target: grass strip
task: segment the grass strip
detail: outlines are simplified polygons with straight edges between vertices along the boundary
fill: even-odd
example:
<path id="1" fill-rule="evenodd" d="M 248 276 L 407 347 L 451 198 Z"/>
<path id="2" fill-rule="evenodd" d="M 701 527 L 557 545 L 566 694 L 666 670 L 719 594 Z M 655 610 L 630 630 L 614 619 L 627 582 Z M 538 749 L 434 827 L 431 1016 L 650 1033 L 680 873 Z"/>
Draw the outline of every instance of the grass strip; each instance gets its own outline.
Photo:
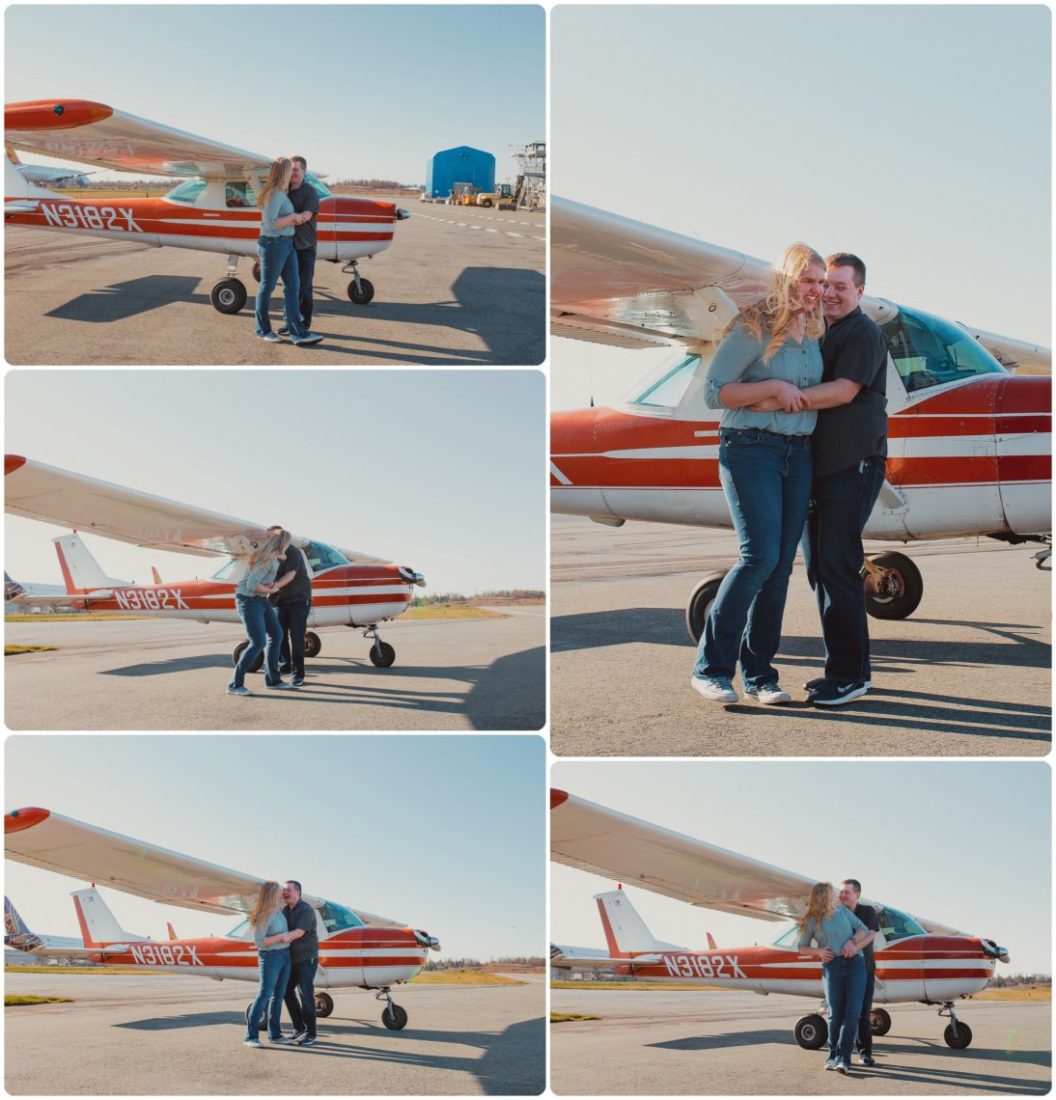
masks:
<path id="1" fill-rule="evenodd" d="M 17 995 L 9 995 L 5 994 L 4 1002 L 6 1007 L 31 1005 L 63 1002 L 68 1003 L 72 1003 L 72 999 L 67 997 L 57 996 Z"/>

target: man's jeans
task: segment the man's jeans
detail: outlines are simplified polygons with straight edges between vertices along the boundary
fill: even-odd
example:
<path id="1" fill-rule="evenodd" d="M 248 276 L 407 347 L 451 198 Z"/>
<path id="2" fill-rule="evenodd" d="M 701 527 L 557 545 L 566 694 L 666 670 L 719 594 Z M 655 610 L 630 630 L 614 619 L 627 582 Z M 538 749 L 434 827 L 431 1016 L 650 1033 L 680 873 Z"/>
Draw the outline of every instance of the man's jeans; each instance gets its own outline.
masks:
<path id="1" fill-rule="evenodd" d="M 867 973 L 862 1002 L 857 1038 L 857 1045 L 859 1052 L 863 1055 L 872 1056 L 872 1042 L 871 1013 L 875 984 L 875 968 L 870 969 L 867 965 Z"/>
<path id="2" fill-rule="evenodd" d="M 823 964 L 822 974 L 825 997 L 829 1010 L 829 1049 L 831 1058 L 839 1058 L 850 1064 L 854 1042 L 857 1035 L 863 995 L 866 979 L 866 967 L 863 955 L 859 952 L 849 959 L 838 955 L 831 961 Z"/>
<path id="3" fill-rule="evenodd" d="M 861 570 L 864 558 L 861 536 L 882 487 L 885 471 L 885 459 L 871 457 L 845 470 L 814 479 L 812 508 L 808 514 L 803 544 L 808 580 L 816 595 L 826 652 L 825 677 L 842 685 L 871 679 L 868 623 Z"/>
<path id="4" fill-rule="evenodd" d="M 238 595 L 236 599 L 236 607 L 244 625 L 249 641 L 236 666 L 229 687 L 242 687 L 247 673 L 260 653 L 265 652 L 264 666 L 266 683 L 272 686 L 279 683 L 281 679 L 278 669 L 278 659 L 282 635 L 277 615 L 265 596 L 246 597 Z"/>
<path id="5" fill-rule="evenodd" d="M 296 1033 L 305 1028 L 309 1037 L 316 1037 L 316 1011 L 314 989 L 314 979 L 318 964 L 318 958 L 314 956 L 293 963 L 286 986 L 285 1003 Z M 301 998 L 298 1003 L 298 990 Z"/>
<path id="6" fill-rule="evenodd" d="M 257 998 L 252 1002 L 247 1023 L 245 1039 L 257 1039 L 263 1014 L 267 1011 L 268 1034 L 270 1039 L 277 1041 L 282 1037 L 280 1021 L 282 998 L 288 983 L 290 968 L 290 952 L 288 948 L 280 950 L 259 951 L 259 965 L 260 983 Z"/>
<path id="7" fill-rule="evenodd" d="M 279 603 L 276 608 L 282 634 L 280 670 L 288 671 L 292 668 L 293 675 L 303 679 L 305 675 L 305 635 L 310 608 L 310 603 L 306 599 Z"/>
<path id="8" fill-rule="evenodd" d="M 306 330 L 310 329 L 314 310 L 313 285 L 314 275 L 317 253 L 317 246 L 312 246 L 304 249 L 295 249 L 296 258 L 298 263 L 300 315 L 303 325 Z"/>
<path id="9" fill-rule="evenodd" d="M 308 329 L 300 322 L 300 288 L 297 259 L 294 254 L 293 237 L 267 236 L 258 239 L 258 257 L 260 265 L 260 281 L 256 298 L 255 323 L 255 334 L 262 337 L 271 331 L 269 311 L 270 298 L 281 276 L 283 283 L 286 326 L 294 340 L 308 335 Z"/>
<path id="10" fill-rule="evenodd" d="M 720 433 L 719 472 L 740 545 L 740 559 L 724 578 L 706 623 L 694 667 L 694 675 L 732 677 L 739 656 L 745 688 L 753 689 L 779 681 L 771 661 L 778 650 L 789 578 L 806 515 L 813 473 L 810 436 L 784 436 L 760 429 L 723 429 Z"/>

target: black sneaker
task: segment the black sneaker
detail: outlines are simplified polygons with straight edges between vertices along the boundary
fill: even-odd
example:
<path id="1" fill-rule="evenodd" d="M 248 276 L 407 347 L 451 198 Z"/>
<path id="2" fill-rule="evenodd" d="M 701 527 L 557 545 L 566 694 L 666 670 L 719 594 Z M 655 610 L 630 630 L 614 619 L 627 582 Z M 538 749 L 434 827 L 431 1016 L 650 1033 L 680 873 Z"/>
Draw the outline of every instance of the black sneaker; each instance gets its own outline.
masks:
<path id="1" fill-rule="evenodd" d="M 314 1045 L 317 1041 L 317 1037 L 314 1035 L 310 1035 L 300 1040 L 298 1044 L 303 1047 Z"/>
<path id="2" fill-rule="evenodd" d="M 827 683 L 831 682 L 825 677 L 819 677 L 807 681 L 803 686 L 807 692 L 812 694 Z M 872 680 L 865 680 L 864 683 L 867 689 L 871 689 L 872 685 Z"/>
<path id="3" fill-rule="evenodd" d="M 304 682 L 305 682 L 303 677 L 295 676 L 290 681 L 292 687 L 298 687 L 303 686 Z"/>
<path id="4" fill-rule="evenodd" d="M 864 1066 L 871 1067 L 875 1065 L 875 1059 L 869 1054 L 860 1054 L 860 1063 Z"/>
<path id="5" fill-rule="evenodd" d="M 289 330 L 287 326 L 284 326 L 277 330 L 277 335 L 282 338 L 289 338 L 290 334 Z"/>
<path id="6" fill-rule="evenodd" d="M 290 1043 L 298 1043 L 307 1036 L 307 1029 L 303 1027 L 294 1032 L 289 1038 Z"/>
<path id="7" fill-rule="evenodd" d="M 869 688 L 866 682 L 860 681 L 844 684 L 829 681 L 811 694 L 811 702 L 817 706 L 839 706 L 847 703 L 866 694 Z"/>

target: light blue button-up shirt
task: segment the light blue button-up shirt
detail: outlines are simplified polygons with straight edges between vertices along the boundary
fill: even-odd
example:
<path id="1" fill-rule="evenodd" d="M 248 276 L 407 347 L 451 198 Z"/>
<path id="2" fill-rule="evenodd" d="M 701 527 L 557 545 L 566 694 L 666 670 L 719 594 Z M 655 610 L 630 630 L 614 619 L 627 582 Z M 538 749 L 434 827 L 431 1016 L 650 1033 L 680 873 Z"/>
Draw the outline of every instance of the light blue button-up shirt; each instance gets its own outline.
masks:
<path id="1" fill-rule="evenodd" d="M 785 435 L 808 435 L 813 432 L 817 417 L 816 411 L 810 410 L 793 413 L 780 412 L 758 412 L 745 408 L 728 409 L 722 403 L 718 393 L 722 386 L 734 382 L 751 383 L 779 379 L 790 383 L 801 389 L 821 383 L 823 367 L 819 341 L 805 337 L 801 344 L 789 338 L 767 363 L 761 359 L 770 340 L 764 328 L 761 340 L 754 338 L 738 323 L 722 341 L 708 368 L 703 396 L 709 408 L 722 409 L 721 428 L 757 428 Z"/>
<path id="2" fill-rule="evenodd" d="M 255 590 L 257 586 L 275 581 L 278 571 L 278 559 L 273 559 L 269 562 L 260 564 L 254 569 L 250 569 L 237 585 L 235 591 L 236 596 L 242 596 L 246 597 L 260 595 Z"/>
<path id="3" fill-rule="evenodd" d="M 837 905 L 833 915 L 819 924 L 813 917 L 809 920 L 798 941 L 798 948 L 809 947 L 813 939 L 821 947 L 828 947 L 838 954 L 847 941 L 852 940 L 857 930 L 870 931 L 865 925 L 853 912 L 843 905 Z"/>
<path id="4" fill-rule="evenodd" d="M 275 225 L 277 219 L 295 212 L 291 201 L 286 192 L 276 189 L 271 195 L 262 209 L 261 228 L 260 236 L 293 236 L 296 228 L 291 224 L 278 229 Z"/>
<path id="5" fill-rule="evenodd" d="M 287 932 L 288 924 L 282 909 L 276 909 L 272 914 L 263 929 L 258 925 L 254 926 L 254 942 L 260 952 L 266 951 L 289 950 L 289 944 L 281 942 L 265 946 L 262 941 L 267 937 Z"/>

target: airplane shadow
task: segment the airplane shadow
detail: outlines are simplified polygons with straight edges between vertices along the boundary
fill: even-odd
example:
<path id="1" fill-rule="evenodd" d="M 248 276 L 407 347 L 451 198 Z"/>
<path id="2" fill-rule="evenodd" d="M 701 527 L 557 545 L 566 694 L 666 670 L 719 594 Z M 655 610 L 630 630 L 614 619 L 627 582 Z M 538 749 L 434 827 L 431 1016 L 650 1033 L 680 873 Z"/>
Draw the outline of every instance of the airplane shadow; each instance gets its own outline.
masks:
<path id="1" fill-rule="evenodd" d="M 132 677 L 140 677 L 190 671 L 207 668 L 232 668 L 232 661 L 230 656 L 210 654 L 190 657 L 176 658 L 142 663 L 119 668 L 102 670 L 101 675 Z"/>
<path id="2" fill-rule="evenodd" d="M 48 312 L 45 316 L 62 319 L 93 323 L 110 323 L 125 320 L 166 306 L 175 300 L 209 305 L 208 295 L 194 293 L 201 280 L 191 276 L 149 275 L 100 288 L 78 296 Z"/>
<path id="3" fill-rule="evenodd" d="M 771 1043 L 788 1044 L 788 1029 L 731 1033 L 709 1036 L 689 1036 L 679 1039 L 645 1045 L 650 1048 L 689 1051 L 732 1048 L 744 1046 L 755 1047 Z"/>

